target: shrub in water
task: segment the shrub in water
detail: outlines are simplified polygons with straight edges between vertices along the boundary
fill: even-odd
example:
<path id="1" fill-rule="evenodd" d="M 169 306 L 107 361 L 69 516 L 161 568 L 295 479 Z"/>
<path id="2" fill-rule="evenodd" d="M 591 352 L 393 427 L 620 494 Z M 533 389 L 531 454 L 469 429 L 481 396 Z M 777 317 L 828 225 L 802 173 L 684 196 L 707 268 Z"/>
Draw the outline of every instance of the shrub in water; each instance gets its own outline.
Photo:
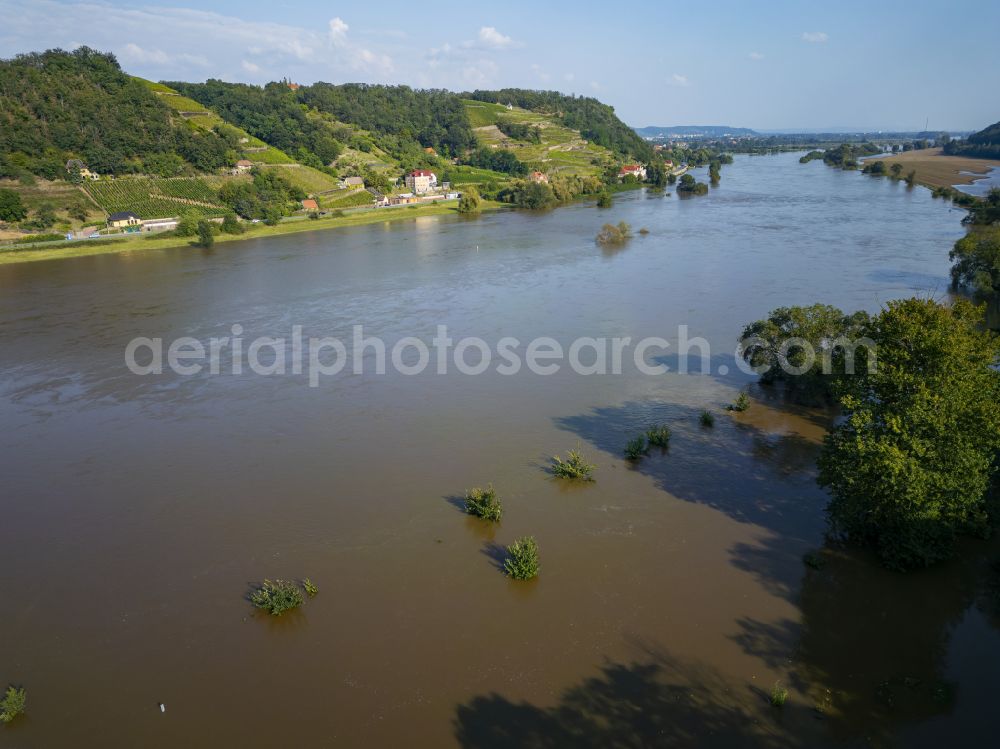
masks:
<path id="1" fill-rule="evenodd" d="M 468 491 L 465 498 L 465 508 L 467 513 L 491 521 L 500 521 L 502 514 L 502 505 L 491 483 L 486 489 L 474 488 Z"/>
<path id="2" fill-rule="evenodd" d="M 726 407 L 731 411 L 742 412 L 746 411 L 750 405 L 749 397 L 745 392 L 741 392 L 733 403 Z"/>
<path id="3" fill-rule="evenodd" d="M 507 575 L 514 579 L 525 580 L 535 578 L 539 571 L 538 548 L 537 543 L 533 537 L 527 536 L 517 540 L 507 548 L 507 558 L 504 564 L 504 569 Z"/>
<path id="4" fill-rule="evenodd" d="M 6 691 L 5 695 L 0 700 L 0 722 L 9 723 L 24 711 L 26 702 L 26 691 L 22 688 L 17 688 L 13 686 L 9 686 Z"/>
<path id="5" fill-rule="evenodd" d="M 640 436 L 629 440 L 625 448 L 624 453 L 627 460 L 637 460 L 645 455 L 647 447 L 645 437 Z"/>
<path id="6" fill-rule="evenodd" d="M 569 451 L 567 459 L 564 461 L 558 456 L 554 457 L 553 473 L 556 477 L 589 480 L 593 480 L 592 475 L 595 465 L 587 463 L 578 451 Z"/>
<path id="7" fill-rule="evenodd" d="M 783 707 L 786 702 L 788 697 L 788 693 L 787 689 L 783 688 L 779 680 L 772 688 L 770 696 L 770 702 L 772 706 L 779 707 Z"/>
<path id="8" fill-rule="evenodd" d="M 305 591 L 310 598 L 318 594 L 318 587 L 309 578 L 305 578 L 302 582 L 302 586 Z"/>
<path id="9" fill-rule="evenodd" d="M 706 410 L 701 413 L 700 418 L 700 422 L 703 426 L 708 427 L 714 426 L 715 421 L 714 416 L 712 413 Z"/>
<path id="10" fill-rule="evenodd" d="M 262 609 L 274 616 L 279 616 L 286 611 L 302 605 L 304 599 L 298 586 L 293 583 L 282 580 L 272 581 L 265 579 L 263 585 L 251 593 L 250 600 L 255 607 Z"/>
<path id="11" fill-rule="evenodd" d="M 809 552 L 804 555 L 803 560 L 805 565 L 813 569 L 820 569 L 826 564 L 818 552 Z"/>
<path id="12" fill-rule="evenodd" d="M 668 447 L 671 433 L 668 427 L 664 425 L 658 425 L 648 429 L 646 435 L 649 445 L 664 448 Z"/>

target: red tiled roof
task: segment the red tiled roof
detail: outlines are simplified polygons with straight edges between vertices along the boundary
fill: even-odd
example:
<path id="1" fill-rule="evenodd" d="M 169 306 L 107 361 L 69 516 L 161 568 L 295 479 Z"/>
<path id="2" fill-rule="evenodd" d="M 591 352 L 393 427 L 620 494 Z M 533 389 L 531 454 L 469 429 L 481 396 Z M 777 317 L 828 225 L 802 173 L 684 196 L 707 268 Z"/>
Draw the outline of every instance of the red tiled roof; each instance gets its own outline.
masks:
<path id="1" fill-rule="evenodd" d="M 306 199 L 302 201 L 302 207 L 305 209 L 314 209 L 312 210 L 318 209 L 318 205 L 316 200 L 312 199 Z"/>
<path id="2" fill-rule="evenodd" d="M 415 170 L 410 173 L 410 176 L 417 177 L 421 177 L 425 176 L 427 177 L 434 176 L 433 172 L 426 170 Z"/>
<path id="3" fill-rule="evenodd" d="M 640 171 L 642 167 L 639 165 L 626 165 L 622 166 L 620 171 L 623 173 L 630 172 L 635 172 Z"/>

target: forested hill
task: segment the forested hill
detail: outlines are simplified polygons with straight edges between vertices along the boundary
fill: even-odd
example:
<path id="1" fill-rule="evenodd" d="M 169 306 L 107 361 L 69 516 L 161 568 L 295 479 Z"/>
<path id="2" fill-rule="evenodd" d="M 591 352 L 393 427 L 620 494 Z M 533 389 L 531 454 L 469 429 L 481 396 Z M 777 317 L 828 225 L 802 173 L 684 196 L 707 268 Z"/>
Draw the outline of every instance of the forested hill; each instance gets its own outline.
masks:
<path id="1" fill-rule="evenodd" d="M 572 96 L 553 91 L 543 91 L 508 88 L 495 91 L 479 90 L 463 95 L 465 98 L 494 103 L 511 104 L 525 109 L 554 115 L 564 126 L 580 132 L 582 136 L 610 150 L 620 157 L 646 161 L 652 159 L 652 148 L 636 132 L 617 117 L 612 107 L 593 98 Z"/>
<path id="2" fill-rule="evenodd" d="M 231 146 L 219 133 L 199 131 L 172 117 L 171 112 L 145 84 L 123 73 L 114 56 L 81 46 L 72 52 L 57 50 L 21 55 L 9 60 L 0 60 L 0 176 L 14 176 L 25 171 L 52 179 L 65 176 L 67 159 L 76 157 L 98 172 L 123 173 L 143 171 L 145 162 L 183 159 L 201 172 L 223 167 L 231 156 Z"/>
<path id="3" fill-rule="evenodd" d="M 205 83 L 168 82 L 170 87 L 210 108 L 256 137 L 309 164 L 312 156 L 323 165 L 333 161 L 344 147 L 358 147 L 360 151 L 375 145 L 401 160 L 428 147 L 445 156 L 459 155 L 476 144 L 461 101 L 456 95 L 440 90 L 417 90 L 404 86 L 318 83 L 293 89 L 284 83 L 270 83 L 263 87 L 209 80 Z"/>
<path id="4" fill-rule="evenodd" d="M 952 141 L 946 145 L 944 149 L 946 153 L 950 154 L 986 158 L 1000 159 L 1000 122 L 997 122 L 976 133 L 971 134 L 964 140 Z"/>

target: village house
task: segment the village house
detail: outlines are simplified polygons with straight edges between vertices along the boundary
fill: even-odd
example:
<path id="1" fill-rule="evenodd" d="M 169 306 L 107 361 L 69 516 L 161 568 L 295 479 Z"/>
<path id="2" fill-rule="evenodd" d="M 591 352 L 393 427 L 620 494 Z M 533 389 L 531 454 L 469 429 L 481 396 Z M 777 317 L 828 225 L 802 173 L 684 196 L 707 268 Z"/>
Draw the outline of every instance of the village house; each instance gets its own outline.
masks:
<path id="1" fill-rule="evenodd" d="M 319 210 L 319 205 L 315 199 L 305 199 L 301 201 L 302 207 L 305 210 L 311 211 L 315 211 Z"/>
<path id="2" fill-rule="evenodd" d="M 641 181 L 646 179 L 647 174 L 645 166 L 636 164 L 622 166 L 619 172 L 619 177 L 620 179 L 630 175 Z"/>
<path id="3" fill-rule="evenodd" d="M 544 173 L 539 171 L 533 171 L 530 175 L 531 181 L 538 183 L 543 183 L 547 184 L 549 180 L 548 176 Z"/>
<path id="4" fill-rule="evenodd" d="M 253 167 L 253 163 L 246 159 L 240 159 L 236 164 L 232 172 L 235 175 L 249 173 Z"/>
<path id="5" fill-rule="evenodd" d="M 437 187 L 437 178 L 436 174 L 428 170 L 415 170 L 406 175 L 405 183 L 408 189 L 417 194 L 425 193 Z"/>
<path id="6" fill-rule="evenodd" d="M 356 190 L 360 190 L 365 188 L 364 178 L 357 176 L 346 177 L 342 182 L 342 186 L 347 189 Z"/>
<path id="7" fill-rule="evenodd" d="M 96 180 L 100 179 L 100 175 L 96 172 L 92 171 L 79 159 L 69 159 L 66 164 L 66 169 L 69 174 L 78 173 L 81 178 L 87 180 Z"/>
<path id="8" fill-rule="evenodd" d="M 126 228 L 140 225 L 142 221 L 135 213 L 128 211 L 112 213 L 107 220 L 107 225 L 111 228 Z"/>

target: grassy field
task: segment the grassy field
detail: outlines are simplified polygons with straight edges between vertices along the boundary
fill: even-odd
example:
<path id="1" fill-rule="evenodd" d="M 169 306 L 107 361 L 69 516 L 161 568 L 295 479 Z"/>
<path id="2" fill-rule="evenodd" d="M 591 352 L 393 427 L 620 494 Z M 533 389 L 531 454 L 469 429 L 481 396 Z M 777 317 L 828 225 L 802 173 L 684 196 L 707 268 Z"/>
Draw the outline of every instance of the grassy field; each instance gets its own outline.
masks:
<path id="1" fill-rule="evenodd" d="M 915 181 L 929 187 L 944 187 L 959 184 L 969 184 L 989 171 L 990 167 L 1000 167 L 1000 161 L 993 160 L 944 155 L 939 148 L 904 152 L 900 154 L 883 158 L 888 167 L 895 163 L 901 163 L 904 177 L 911 170 L 915 171 Z M 963 171 L 975 174 L 962 174 Z"/>
<path id="2" fill-rule="evenodd" d="M 292 166 L 280 166 L 270 165 L 260 167 L 266 171 L 272 171 L 284 177 L 291 183 L 307 193 L 312 194 L 338 189 L 338 180 L 325 173 L 313 168 L 304 165 Z"/>
<path id="3" fill-rule="evenodd" d="M 221 235 L 216 238 L 217 245 L 228 245 L 242 240 L 370 224 L 412 220 L 436 216 L 457 216 L 457 201 L 439 202 L 394 208 L 382 208 L 356 212 L 345 216 L 286 222 L 274 226 L 256 225 L 244 235 Z M 24 248 L 0 250 L 0 264 L 61 259 L 177 247 L 188 247 L 199 252 L 191 244 L 191 238 L 181 237 L 152 237 L 145 235 L 89 246 L 85 240 L 37 249 Z M 507 208 L 501 204 L 484 201 L 483 211 Z"/>
<path id="4" fill-rule="evenodd" d="M 340 190 L 331 194 L 322 196 L 321 205 L 322 209 L 340 209 L 354 207 L 371 205 L 374 199 L 371 193 L 366 190 Z"/>
<path id="5" fill-rule="evenodd" d="M 503 183 L 510 180 L 510 176 L 504 173 L 464 165 L 462 166 L 449 166 L 442 173 L 444 179 L 450 180 L 453 185 L 458 186 L 470 184 L 475 185 L 485 184 L 490 182 Z"/>
<path id="6" fill-rule="evenodd" d="M 609 151 L 582 138 L 578 132 L 562 126 L 550 116 L 518 108 L 507 110 L 506 106 L 465 99 L 463 103 L 480 145 L 507 148 L 529 167 L 552 175 L 561 174 L 599 175 L 606 165 L 615 162 Z M 541 144 L 508 138 L 495 124 L 502 120 L 537 126 L 541 129 Z"/>

